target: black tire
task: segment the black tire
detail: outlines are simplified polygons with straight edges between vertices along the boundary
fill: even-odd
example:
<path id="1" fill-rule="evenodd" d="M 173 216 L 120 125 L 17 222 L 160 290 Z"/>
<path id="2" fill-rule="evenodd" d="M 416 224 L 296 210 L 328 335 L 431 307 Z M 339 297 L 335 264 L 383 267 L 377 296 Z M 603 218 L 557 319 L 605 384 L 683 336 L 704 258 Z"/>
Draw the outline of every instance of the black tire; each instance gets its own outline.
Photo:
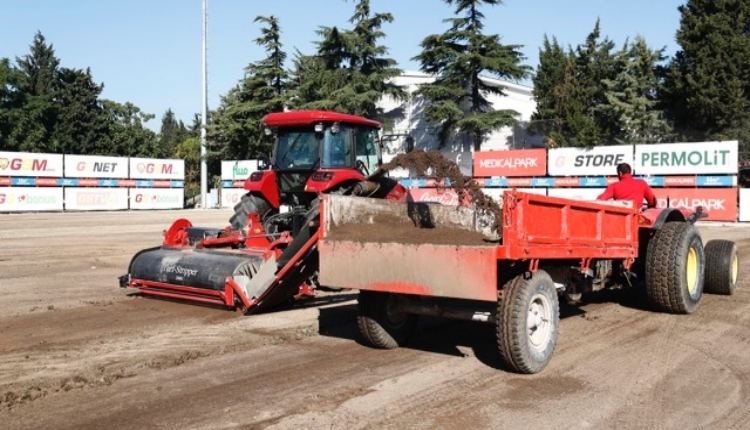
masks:
<path id="1" fill-rule="evenodd" d="M 527 374 L 538 373 L 546 367 L 552 356 L 557 342 L 559 329 L 559 305 L 558 296 L 551 278 L 545 271 L 539 270 L 530 276 L 520 275 L 505 284 L 503 299 L 498 302 L 496 324 L 497 344 L 503 362 L 516 372 Z"/>
<path id="2" fill-rule="evenodd" d="M 241 200 L 234 208 L 235 212 L 229 220 L 231 227 L 235 230 L 240 231 L 247 225 L 248 219 L 248 214 L 253 213 L 259 213 L 261 221 L 266 214 L 268 214 L 271 209 L 270 205 L 261 197 L 248 193 Z"/>
<path id="3" fill-rule="evenodd" d="M 704 280 L 705 255 L 701 237 L 693 225 L 683 222 L 667 222 L 654 235 L 649 242 L 646 258 L 645 282 L 647 296 L 650 304 L 655 310 L 678 314 L 690 314 L 696 310 L 703 294 Z"/>
<path id="4" fill-rule="evenodd" d="M 361 333 L 367 342 L 375 347 L 383 349 L 392 349 L 406 344 L 411 338 L 415 331 L 418 321 L 418 316 L 394 310 L 395 294 L 369 291 L 360 291 L 358 301 L 358 313 L 357 322 Z"/>
<path id="5" fill-rule="evenodd" d="M 725 240 L 712 240 L 707 242 L 704 248 L 706 261 L 705 268 L 705 280 L 704 290 L 706 293 L 726 295 L 732 295 L 736 289 L 736 285 L 739 268 L 738 250 L 736 245 L 733 241 Z"/>

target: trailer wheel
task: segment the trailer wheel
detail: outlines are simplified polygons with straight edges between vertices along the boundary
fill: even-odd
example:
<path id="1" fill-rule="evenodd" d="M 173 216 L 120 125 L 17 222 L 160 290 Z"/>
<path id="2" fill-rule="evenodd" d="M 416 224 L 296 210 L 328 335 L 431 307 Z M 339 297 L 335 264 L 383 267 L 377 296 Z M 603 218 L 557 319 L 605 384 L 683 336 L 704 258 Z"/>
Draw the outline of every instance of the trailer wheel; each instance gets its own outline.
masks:
<path id="1" fill-rule="evenodd" d="M 647 297 L 653 308 L 661 311 L 678 314 L 690 314 L 696 310 L 703 293 L 705 256 L 701 238 L 697 230 L 693 225 L 683 222 L 668 222 L 658 231 L 654 235 L 649 242 L 646 258 L 646 274 L 645 278 Z"/>
<path id="2" fill-rule="evenodd" d="M 367 291 L 359 291 L 357 320 L 360 331 L 364 338 L 374 347 L 385 349 L 392 349 L 406 344 L 414 333 L 418 322 L 418 316 L 395 309 L 395 294 Z"/>
<path id="3" fill-rule="evenodd" d="M 521 274 L 504 285 L 504 298 L 498 302 L 496 329 L 498 347 L 502 360 L 516 372 L 527 374 L 537 373 L 544 369 L 552 357 L 558 338 L 559 316 L 559 307 L 558 296 L 551 277 L 544 270 L 539 270 L 530 276 Z"/>
<path id="4" fill-rule="evenodd" d="M 241 201 L 233 208 L 235 212 L 229 220 L 231 227 L 239 232 L 241 230 L 247 225 L 249 213 L 259 213 L 261 218 L 271 210 L 270 206 L 266 201 L 259 197 L 249 193 L 242 197 Z"/>
<path id="5" fill-rule="evenodd" d="M 706 261 L 704 291 L 707 293 L 727 295 L 731 295 L 735 292 L 739 266 L 736 243 L 726 240 L 712 240 L 707 242 L 704 249 Z"/>

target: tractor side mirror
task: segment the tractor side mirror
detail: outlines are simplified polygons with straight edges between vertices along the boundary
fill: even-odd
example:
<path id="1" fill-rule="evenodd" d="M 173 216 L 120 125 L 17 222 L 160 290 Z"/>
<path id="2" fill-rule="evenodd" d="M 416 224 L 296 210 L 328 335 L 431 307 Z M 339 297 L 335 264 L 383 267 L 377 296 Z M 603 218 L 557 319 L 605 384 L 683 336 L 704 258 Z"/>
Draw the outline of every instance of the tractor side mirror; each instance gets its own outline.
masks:
<path id="1" fill-rule="evenodd" d="M 271 164 L 270 159 L 267 154 L 261 154 L 258 159 L 258 169 L 261 170 L 268 170 Z"/>

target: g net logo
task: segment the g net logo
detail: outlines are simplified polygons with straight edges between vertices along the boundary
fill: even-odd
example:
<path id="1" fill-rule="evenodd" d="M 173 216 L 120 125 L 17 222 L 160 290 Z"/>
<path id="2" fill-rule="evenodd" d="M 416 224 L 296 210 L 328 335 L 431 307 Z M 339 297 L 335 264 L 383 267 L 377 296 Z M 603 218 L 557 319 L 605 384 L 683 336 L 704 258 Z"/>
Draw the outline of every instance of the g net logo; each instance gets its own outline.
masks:
<path id="1" fill-rule="evenodd" d="M 112 173 L 116 170 L 118 163 L 116 162 L 93 162 L 79 161 L 76 166 L 76 170 L 79 172 L 93 172 Z"/>

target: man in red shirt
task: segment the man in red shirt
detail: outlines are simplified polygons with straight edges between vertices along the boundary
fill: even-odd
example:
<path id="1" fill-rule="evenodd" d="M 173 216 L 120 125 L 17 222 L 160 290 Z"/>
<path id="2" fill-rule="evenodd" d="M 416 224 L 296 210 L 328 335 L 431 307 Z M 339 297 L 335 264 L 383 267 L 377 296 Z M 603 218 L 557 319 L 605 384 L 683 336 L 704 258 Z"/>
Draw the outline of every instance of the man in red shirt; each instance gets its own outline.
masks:
<path id="1" fill-rule="evenodd" d="M 597 197 L 598 200 L 607 200 L 611 199 L 618 200 L 630 200 L 634 202 L 634 207 L 641 208 L 645 199 L 649 208 L 656 208 L 656 199 L 654 194 L 647 182 L 643 180 L 633 178 L 631 166 L 625 162 L 617 166 L 618 177 L 619 181 L 609 185 L 604 192 Z"/>

